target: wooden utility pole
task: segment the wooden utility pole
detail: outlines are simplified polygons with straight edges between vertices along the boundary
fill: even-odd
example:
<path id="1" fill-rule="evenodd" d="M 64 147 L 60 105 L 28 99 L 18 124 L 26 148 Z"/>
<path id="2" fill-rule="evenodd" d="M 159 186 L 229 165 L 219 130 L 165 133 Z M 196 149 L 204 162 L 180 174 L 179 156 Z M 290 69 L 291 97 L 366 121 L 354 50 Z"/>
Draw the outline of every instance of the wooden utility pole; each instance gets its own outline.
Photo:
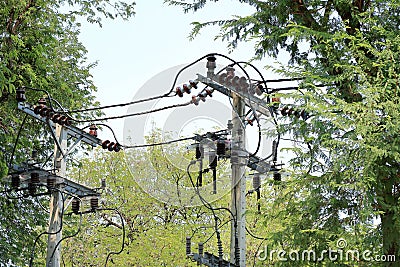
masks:
<path id="1" fill-rule="evenodd" d="M 35 172 L 39 177 L 39 183 L 47 185 L 51 195 L 50 204 L 50 213 L 48 233 L 48 241 L 46 263 L 46 267 L 59 267 L 61 255 L 62 221 L 63 209 L 65 210 L 62 192 L 69 193 L 67 194 L 81 198 L 89 196 L 98 197 L 100 194 L 95 190 L 73 181 L 66 178 L 66 156 L 73 151 L 80 142 L 83 142 L 94 147 L 102 144 L 102 140 L 74 126 L 70 125 L 57 123 L 40 113 L 47 107 L 43 105 L 41 109 L 34 111 L 35 107 L 27 103 L 19 102 L 18 109 L 31 116 L 37 120 L 47 124 L 52 132 L 53 137 L 55 138 L 54 159 L 53 165 L 55 173 L 40 169 L 36 169 L 32 171 L 25 172 L 16 167 L 16 170 L 21 171 L 20 176 L 24 178 L 27 182 L 31 180 L 31 173 Z M 76 139 L 68 148 L 68 138 Z M 49 183 L 50 179 L 54 182 Z"/>
<path id="2" fill-rule="evenodd" d="M 60 267 L 61 248 L 61 244 L 56 247 L 56 246 L 60 241 L 62 237 L 62 230 L 61 226 L 63 209 L 63 200 L 62 193 L 58 190 L 54 190 L 51 194 L 50 205 L 50 214 L 48 232 L 48 241 L 46 263 L 47 267 Z M 67 132 L 62 125 L 56 124 L 56 141 L 54 153 L 54 168 L 58 176 L 65 177 L 66 175 L 66 160 L 63 154 L 67 153 Z"/>
<path id="3" fill-rule="evenodd" d="M 233 104 L 232 119 L 233 126 L 232 133 L 232 156 L 231 154 L 232 178 L 231 205 L 231 210 L 234 215 L 234 219 L 231 224 L 231 245 L 230 250 L 231 262 L 237 266 L 244 267 L 246 266 L 246 236 L 245 221 L 246 199 L 245 200 L 246 188 L 245 169 L 247 162 L 247 153 L 245 147 L 245 131 L 242 118 L 245 114 L 245 104 L 243 100 L 239 95 L 232 93 Z"/>

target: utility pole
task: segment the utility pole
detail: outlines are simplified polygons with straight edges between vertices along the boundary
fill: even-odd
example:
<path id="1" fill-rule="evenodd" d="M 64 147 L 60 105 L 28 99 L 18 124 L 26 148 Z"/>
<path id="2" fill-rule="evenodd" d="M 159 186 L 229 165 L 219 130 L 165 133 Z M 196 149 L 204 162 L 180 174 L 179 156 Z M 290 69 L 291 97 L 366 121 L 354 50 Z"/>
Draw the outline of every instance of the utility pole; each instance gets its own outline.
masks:
<path id="1" fill-rule="evenodd" d="M 247 163 L 247 153 L 245 149 L 245 131 L 242 120 L 245 114 L 245 104 L 242 98 L 235 93 L 232 93 L 233 104 L 232 119 L 233 126 L 232 133 L 232 153 L 231 157 L 232 177 L 231 206 L 231 210 L 234 216 L 234 219 L 231 223 L 231 245 L 230 250 L 231 262 L 235 263 L 236 266 L 241 267 L 246 267 L 246 239 L 245 220 L 246 200 L 245 198 L 246 190 L 245 167 Z"/>
<path id="2" fill-rule="evenodd" d="M 54 156 L 54 162 L 53 162 L 55 173 L 39 169 L 32 171 L 19 170 L 18 166 L 14 167 L 19 171 L 19 176 L 23 178 L 26 182 L 30 182 L 31 173 L 35 172 L 38 177 L 40 183 L 45 184 L 47 179 L 48 186 L 49 184 L 49 180 L 54 180 L 52 185 L 48 187 L 50 192 L 50 214 L 48 232 L 48 241 L 46 263 L 46 267 L 60 267 L 62 230 L 62 218 L 64 205 L 63 192 L 66 192 L 81 199 L 87 197 L 98 197 L 100 194 L 95 190 L 73 181 L 66 178 L 66 158 L 76 147 L 81 141 L 93 147 L 95 147 L 104 143 L 97 136 L 86 132 L 70 124 L 64 122 L 67 117 L 61 116 L 61 114 L 55 114 L 47 113 L 48 109 L 43 103 L 38 106 L 33 106 L 27 103 L 18 102 L 18 109 L 38 120 L 48 125 L 55 141 Z M 119 145 L 107 140 L 104 142 L 109 151 L 119 151 Z M 76 139 L 69 147 L 68 145 L 68 138 Z M 61 121 L 56 121 L 57 117 Z"/>
<path id="3" fill-rule="evenodd" d="M 55 247 L 60 241 L 62 237 L 61 224 L 63 209 L 64 204 L 61 191 L 57 190 L 53 190 L 51 194 L 50 205 L 50 214 L 48 232 L 50 233 L 48 236 L 48 241 L 46 263 L 47 267 L 60 267 L 61 248 L 61 244 L 57 246 L 56 250 L 54 251 Z M 67 132 L 62 125 L 56 124 L 56 136 L 54 154 L 54 168 L 58 176 L 65 177 L 66 175 L 66 160 L 64 155 L 67 153 Z"/>

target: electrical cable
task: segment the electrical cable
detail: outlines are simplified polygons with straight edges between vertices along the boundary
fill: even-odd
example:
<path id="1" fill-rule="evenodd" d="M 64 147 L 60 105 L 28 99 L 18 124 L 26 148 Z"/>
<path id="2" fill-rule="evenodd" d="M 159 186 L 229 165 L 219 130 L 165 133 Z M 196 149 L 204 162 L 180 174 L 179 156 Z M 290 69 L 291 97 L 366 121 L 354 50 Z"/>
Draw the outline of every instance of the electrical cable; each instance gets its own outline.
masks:
<path id="1" fill-rule="evenodd" d="M 138 100 L 124 103 L 108 105 L 104 106 L 95 107 L 83 109 L 72 110 L 64 111 L 64 113 L 77 113 L 91 111 L 99 110 L 117 107 L 122 107 L 141 103 L 154 100 L 161 99 L 165 97 L 173 97 L 173 95 L 169 96 L 169 95 L 164 94 L 162 95 L 156 96 L 148 98 Z"/>
<path id="2" fill-rule="evenodd" d="M 50 257 L 50 263 L 51 261 L 51 260 L 54 256 L 55 252 L 57 248 L 61 243 L 63 241 L 66 239 L 75 237 L 76 236 L 80 233 L 82 225 L 82 214 L 83 213 L 79 212 L 80 218 L 78 229 L 76 232 L 68 236 L 66 236 L 59 240 L 55 246 L 52 253 Z"/>
<path id="3" fill-rule="evenodd" d="M 189 237 L 191 238 L 195 237 L 194 236 L 197 232 L 198 231 L 201 229 L 215 228 L 213 227 L 215 226 L 202 226 L 195 228 L 193 231 L 192 235 Z M 233 220 L 231 219 L 227 221 L 222 224 L 219 225 L 219 227 L 221 227 L 225 225 L 227 223 Z"/>
<path id="4" fill-rule="evenodd" d="M 219 134 L 223 135 L 222 131 L 223 132 L 227 131 L 225 130 L 218 130 L 218 131 L 210 133 L 211 132 L 204 133 L 206 134 L 191 136 L 193 137 L 188 137 L 177 139 L 172 140 L 163 142 L 147 144 L 135 145 L 120 145 L 124 148 L 139 148 L 156 146 L 174 143 L 182 141 L 191 140 L 197 140 L 201 137 L 206 139 L 209 134 Z"/>
<path id="5" fill-rule="evenodd" d="M 253 258 L 253 267 L 255 267 L 256 263 L 256 259 L 260 248 L 262 244 L 263 244 L 266 239 L 265 239 L 261 241 L 256 250 Z"/>
<path id="6" fill-rule="evenodd" d="M 296 90 L 300 92 L 300 93 L 304 95 L 304 94 L 300 89 L 298 86 L 292 86 L 294 87 L 289 87 L 275 88 L 271 88 L 270 94 L 271 93 L 272 93 L 280 91 L 287 91 Z M 330 85 L 328 85 L 322 84 L 313 85 L 316 87 L 325 87 Z"/>
<path id="7" fill-rule="evenodd" d="M 76 113 L 90 111 L 106 109 L 108 108 L 121 107 L 127 106 L 154 100 L 160 99 L 166 97 L 171 97 L 171 95 L 170 95 L 174 90 L 179 76 L 183 71 L 197 63 L 207 57 L 211 55 L 208 54 L 204 56 L 203 56 L 189 64 L 180 69 L 175 76 L 171 89 L 166 93 L 161 95 L 148 98 L 129 102 L 125 103 L 116 104 L 90 108 L 66 111 L 65 113 Z"/>
<path id="8" fill-rule="evenodd" d="M 55 232 L 43 232 L 38 235 L 35 240 L 32 248 L 31 253 L 29 264 L 29 267 L 32 267 L 33 265 L 34 254 L 36 245 L 38 241 L 41 236 L 46 234 L 49 235 L 57 234 L 61 232 L 63 227 L 63 223 L 64 205 L 65 199 L 62 193 L 59 189 L 53 188 L 55 190 L 59 192 L 62 199 L 62 204 L 60 220 L 60 228 Z M 51 257 L 50 260 L 51 262 Z"/>
<path id="9" fill-rule="evenodd" d="M 101 208 L 96 210 L 109 211 L 115 211 L 120 217 L 122 228 L 123 233 L 121 249 L 120 250 L 116 252 L 112 251 L 108 253 L 104 266 L 105 267 L 107 267 L 107 264 L 109 259 L 111 255 L 116 255 L 121 254 L 124 248 L 125 242 L 125 229 L 124 220 L 122 215 L 117 209 L 109 208 Z"/>
<path id="10" fill-rule="evenodd" d="M 215 213 L 216 210 L 220 209 L 229 211 L 232 217 L 231 218 L 234 222 L 234 228 L 236 233 L 237 225 L 237 218 L 233 215 L 232 211 L 226 208 L 213 208 L 212 205 L 203 198 L 200 193 L 198 187 L 196 187 L 192 178 L 189 171 L 190 167 L 196 163 L 196 161 L 191 161 L 187 168 L 187 173 L 189 177 L 191 183 L 197 194 L 205 207 L 211 210 L 213 216 L 215 221 L 215 231 L 217 238 L 217 243 L 219 259 L 219 263 L 221 263 L 223 259 L 223 251 L 221 239 L 219 230 L 218 223 L 219 218 L 218 217 Z"/>
<path id="11" fill-rule="evenodd" d="M 120 144 L 122 143 L 118 142 L 116 135 L 113 129 L 109 125 L 102 123 L 97 123 L 94 125 L 99 126 L 103 126 L 109 129 L 111 132 L 113 136 L 116 143 Z M 82 128 L 80 129 L 83 130 L 90 127 L 92 125 L 88 125 Z"/>
<path id="12" fill-rule="evenodd" d="M 212 211 L 224 210 L 228 212 L 231 216 L 232 218 L 236 218 L 235 217 L 231 210 L 225 207 L 213 208 L 210 203 L 205 200 L 201 195 L 199 191 L 198 187 L 196 187 L 192 178 L 189 171 L 190 166 L 194 165 L 197 162 L 192 163 L 192 162 L 188 165 L 187 169 L 187 173 L 189 177 L 191 183 L 200 199 L 203 203 L 205 207 L 206 207 Z M 238 222 L 234 219 L 233 219 L 236 224 Z"/>
<path id="13" fill-rule="evenodd" d="M 23 121 L 22 121 L 19 129 L 18 130 L 15 142 L 14 143 L 13 149 L 9 160 L 8 168 L 10 169 L 12 167 L 12 163 L 16 148 L 17 145 L 22 131 L 24 125 L 28 116 L 28 114 L 26 114 L 23 119 Z"/>
<path id="14" fill-rule="evenodd" d="M 246 227 L 245 228 L 246 232 L 252 237 L 259 240 L 264 240 L 268 237 L 261 238 L 263 237 L 259 237 L 254 234 Z"/>
<path id="15" fill-rule="evenodd" d="M 218 226 L 218 228 L 222 228 L 224 226 L 228 223 L 232 221 L 234 219 L 229 219 L 231 220 L 226 221 Z M 202 243 L 205 244 L 214 236 L 216 232 L 215 231 L 206 239 L 207 240 Z M 209 228 L 215 227 L 213 226 Z"/>
<path id="16" fill-rule="evenodd" d="M 44 162 L 41 167 L 43 169 L 51 158 L 52 158 L 54 154 L 54 150 L 53 152 L 51 152 L 49 156 L 48 156 Z"/>
<path id="17" fill-rule="evenodd" d="M 256 155 L 259 151 L 261 144 L 262 135 L 261 134 L 261 126 L 258 118 L 255 113 L 255 115 L 256 119 L 258 128 L 258 143 L 255 151 L 248 157 L 252 157 Z"/>
<path id="18" fill-rule="evenodd" d="M 167 106 L 164 107 L 151 110 L 140 112 L 128 114 L 117 116 L 104 117 L 100 118 L 90 119 L 81 120 L 79 119 L 71 118 L 71 120 L 80 123 L 93 122 L 100 121 L 104 121 L 108 120 L 119 119 L 123 118 L 136 116 L 148 114 L 156 112 L 162 111 L 173 108 L 183 107 L 192 104 L 192 103 L 190 100 L 189 102 Z"/>
<path id="19" fill-rule="evenodd" d="M 49 120 L 46 120 L 46 122 L 49 128 L 50 128 L 50 132 L 59 152 L 60 152 L 63 157 L 67 156 L 64 153 L 63 149 L 62 149 L 58 139 L 57 138 L 49 122 Z"/>
<path id="20" fill-rule="evenodd" d="M 53 101 L 61 108 L 62 112 L 65 112 L 65 109 L 56 99 L 52 98 L 47 98 L 49 99 L 49 103 L 51 103 L 51 101 Z M 60 112 L 60 111 L 52 109 L 52 111 L 56 112 Z"/>
<path id="21" fill-rule="evenodd" d="M 162 142 L 156 143 L 147 144 L 137 145 L 122 145 L 122 147 L 127 148 L 139 148 L 148 147 L 157 146 L 161 145 L 170 144 L 183 141 L 194 139 L 196 137 L 188 137 L 184 138 L 176 139 L 169 141 Z"/>
<path id="22" fill-rule="evenodd" d="M 35 197 L 36 202 L 39 204 L 40 208 L 46 212 L 46 213 L 50 213 L 50 211 L 43 206 L 39 200 L 37 194 Z"/>
<path id="23" fill-rule="evenodd" d="M 294 81 L 303 80 L 307 77 L 300 77 L 296 78 L 286 78 L 276 79 L 266 80 L 264 81 L 269 83 L 272 82 L 281 82 Z M 258 81 L 260 80 L 252 79 L 254 81 Z"/>
<path id="24" fill-rule="evenodd" d="M 53 98 L 51 98 L 51 96 L 49 92 L 43 89 L 35 88 L 27 86 L 22 86 L 21 88 L 25 89 L 29 89 L 30 90 L 42 92 L 46 93 L 47 97 L 50 101 L 49 100 L 50 107 L 52 111 L 56 111 L 53 106 L 51 100 L 52 102 Z M 58 101 L 57 103 L 59 104 Z"/>

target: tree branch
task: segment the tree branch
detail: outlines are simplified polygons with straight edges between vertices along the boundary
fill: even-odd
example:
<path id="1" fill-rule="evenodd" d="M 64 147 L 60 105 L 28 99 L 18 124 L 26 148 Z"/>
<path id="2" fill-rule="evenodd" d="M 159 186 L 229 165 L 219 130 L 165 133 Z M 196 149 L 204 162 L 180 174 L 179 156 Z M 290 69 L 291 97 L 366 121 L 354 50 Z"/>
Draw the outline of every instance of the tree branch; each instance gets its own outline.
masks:
<path id="1" fill-rule="evenodd" d="M 294 10 L 293 15 L 301 16 L 303 19 L 304 26 L 305 26 L 314 30 L 316 30 L 320 29 L 320 25 L 319 24 L 312 15 L 310 11 L 308 9 L 304 4 L 303 0 L 293 0 L 294 7 L 293 10 Z"/>
<path id="2" fill-rule="evenodd" d="M 114 226 L 120 229 L 122 229 L 122 226 L 121 225 L 116 223 L 110 219 L 104 214 L 103 213 L 102 218 L 107 222 L 106 227 L 110 226 Z"/>

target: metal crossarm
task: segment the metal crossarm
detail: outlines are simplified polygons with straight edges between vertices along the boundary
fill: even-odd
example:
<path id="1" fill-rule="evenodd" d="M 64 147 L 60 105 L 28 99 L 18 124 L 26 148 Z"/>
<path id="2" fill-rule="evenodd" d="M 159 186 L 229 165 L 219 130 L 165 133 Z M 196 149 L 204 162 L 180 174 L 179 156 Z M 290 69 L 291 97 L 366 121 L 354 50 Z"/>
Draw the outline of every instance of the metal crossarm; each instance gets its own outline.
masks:
<path id="1" fill-rule="evenodd" d="M 86 132 L 74 126 L 70 125 L 71 126 L 64 125 L 65 130 L 66 130 L 68 135 L 78 139 L 81 139 L 81 141 L 90 145 L 94 147 L 94 146 L 101 145 L 102 141 L 98 138 L 94 136 L 93 136 Z M 18 102 L 18 109 L 35 118 L 36 119 L 46 123 L 48 122 L 53 129 L 55 128 L 55 123 L 54 123 L 50 120 L 46 118 L 34 113 L 33 107 L 27 103 L 22 102 Z"/>
<path id="2" fill-rule="evenodd" d="M 271 114 L 268 103 L 264 100 L 257 97 L 249 93 L 246 93 L 232 86 L 233 87 L 227 87 L 219 83 L 214 79 L 208 78 L 200 74 L 197 74 L 198 77 L 197 80 L 202 83 L 218 91 L 227 96 L 232 97 L 232 92 L 240 96 L 245 103 L 245 105 L 251 108 L 253 108 L 258 112 L 266 116 L 270 116 Z M 216 78 L 219 76 L 215 76 Z"/>

